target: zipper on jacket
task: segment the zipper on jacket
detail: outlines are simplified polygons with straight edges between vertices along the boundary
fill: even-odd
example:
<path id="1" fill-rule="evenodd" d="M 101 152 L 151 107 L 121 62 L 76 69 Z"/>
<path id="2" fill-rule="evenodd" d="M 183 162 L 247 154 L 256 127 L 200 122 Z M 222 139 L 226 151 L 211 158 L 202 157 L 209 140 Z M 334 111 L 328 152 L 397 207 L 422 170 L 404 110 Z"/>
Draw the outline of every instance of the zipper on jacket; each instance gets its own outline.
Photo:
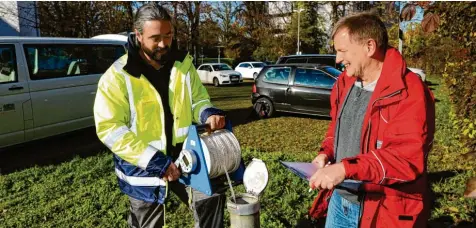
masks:
<path id="1" fill-rule="evenodd" d="M 340 99 L 339 86 L 339 82 L 335 82 L 337 83 L 336 87 L 337 91 L 337 99 L 336 120 L 334 132 L 334 160 L 336 163 L 336 155 L 337 155 L 336 151 L 337 147 L 336 148 L 338 137 L 335 136 L 336 132 L 339 133 L 335 130 L 339 130 L 336 128 L 339 126 L 338 123 L 339 119 L 338 118 L 339 113 Z"/>
<path id="2" fill-rule="evenodd" d="M 369 116 L 369 120 L 368 127 L 366 133 L 367 133 L 366 142 L 365 140 L 366 145 L 364 145 L 366 150 L 364 151 L 368 151 L 369 149 L 370 139 L 371 121 L 371 115 Z M 373 108 L 376 102 L 381 100 L 389 98 L 401 93 L 401 90 L 399 90 L 395 92 L 383 97 L 381 97 L 375 100 L 372 104 L 370 111 L 372 111 Z"/>

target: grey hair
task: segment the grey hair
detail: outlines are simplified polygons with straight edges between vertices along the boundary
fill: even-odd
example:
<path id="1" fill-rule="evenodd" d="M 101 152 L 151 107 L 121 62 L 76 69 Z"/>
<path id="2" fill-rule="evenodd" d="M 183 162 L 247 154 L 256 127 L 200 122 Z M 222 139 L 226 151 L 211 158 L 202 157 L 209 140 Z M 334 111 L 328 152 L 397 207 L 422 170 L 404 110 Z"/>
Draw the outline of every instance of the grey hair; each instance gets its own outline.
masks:
<path id="1" fill-rule="evenodd" d="M 372 13 L 368 12 L 364 12 L 347 16 L 342 18 L 336 23 L 332 32 L 331 38 L 333 39 L 337 32 L 345 28 L 349 31 L 350 38 L 356 41 L 361 42 L 368 38 L 374 39 L 378 47 L 381 50 L 385 51 L 388 46 L 388 36 L 387 31 L 385 25 L 378 16 Z"/>
<path id="2" fill-rule="evenodd" d="M 169 21 L 171 22 L 172 20 L 168 12 L 161 6 L 155 4 L 157 3 L 148 3 L 143 5 L 138 9 L 136 13 L 133 27 L 142 34 L 143 30 L 144 23 L 147 21 L 160 20 Z"/>

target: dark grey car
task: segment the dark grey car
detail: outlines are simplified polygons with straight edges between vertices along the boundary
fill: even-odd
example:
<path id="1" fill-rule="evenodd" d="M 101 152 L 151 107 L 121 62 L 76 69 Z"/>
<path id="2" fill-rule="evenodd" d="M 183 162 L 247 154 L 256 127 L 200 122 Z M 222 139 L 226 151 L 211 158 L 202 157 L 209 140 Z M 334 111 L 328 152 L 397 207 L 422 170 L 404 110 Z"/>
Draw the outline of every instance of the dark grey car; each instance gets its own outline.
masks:
<path id="1" fill-rule="evenodd" d="M 333 86 L 341 72 L 333 67 L 324 65 L 308 64 L 298 64 L 283 64 L 266 66 L 260 73 L 255 81 L 251 98 L 256 111 L 260 117 L 270 117 L 276 112 L 286 112 L 325 116 L 329 116 L 330 108 L 330 93 Z"/>
<path id="2" fill-rule="evenodd" d="M 334 67 L 339 70 L 343 71 L 344 69 L 344 65 L 340 63 L 338 65 L 336 62 L 336 55 L 334 54 L 303 54 L 301 55 L 294 55 L 282 56 L 277 60 L 276 64 L 287 64 L 302 63 L 317 64 L 326 65 Z"/>

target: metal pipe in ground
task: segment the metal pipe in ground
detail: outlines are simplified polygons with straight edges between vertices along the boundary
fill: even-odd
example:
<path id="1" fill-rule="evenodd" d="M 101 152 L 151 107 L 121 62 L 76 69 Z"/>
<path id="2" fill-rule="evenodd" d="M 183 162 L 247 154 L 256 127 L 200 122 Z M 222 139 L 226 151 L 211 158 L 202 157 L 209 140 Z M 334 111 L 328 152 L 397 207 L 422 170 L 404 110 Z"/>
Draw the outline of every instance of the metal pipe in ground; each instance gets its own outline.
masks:
<path id="1" fill-rule="evenodd" d="M 241 194 L 236 194 L 236 202 L 233 202 L 233 199 L 228 199 L 227 206 L 230 216 L 231 228 L 260 228 L 260 207 L 259 198 L 254 195 L 246 193 Z"/>

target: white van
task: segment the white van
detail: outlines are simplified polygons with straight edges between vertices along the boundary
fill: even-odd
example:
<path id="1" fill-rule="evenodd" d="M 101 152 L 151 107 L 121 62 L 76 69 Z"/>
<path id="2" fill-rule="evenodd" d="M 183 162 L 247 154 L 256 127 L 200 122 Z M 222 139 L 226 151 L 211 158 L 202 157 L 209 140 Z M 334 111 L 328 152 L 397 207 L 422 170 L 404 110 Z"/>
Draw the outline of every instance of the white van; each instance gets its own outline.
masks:
<path id="1" fill-rule="evenodd" d="M 112 63 L 126 52 L 124 42 L 104 39 L 48 38 L 6 37 L 0 37 L 0 148 L 33 140 L 94 126 L 93 111 L 93 105 L 99 79 Z"/>

